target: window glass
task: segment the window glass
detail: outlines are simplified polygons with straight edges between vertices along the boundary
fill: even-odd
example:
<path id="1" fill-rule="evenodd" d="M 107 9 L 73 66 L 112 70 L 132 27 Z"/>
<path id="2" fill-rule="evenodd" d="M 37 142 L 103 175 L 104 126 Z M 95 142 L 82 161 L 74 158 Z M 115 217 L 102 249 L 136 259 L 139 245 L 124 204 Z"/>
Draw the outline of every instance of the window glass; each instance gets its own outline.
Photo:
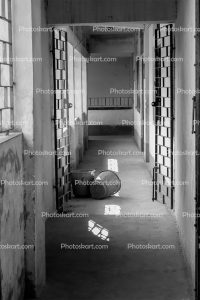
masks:
<path id="1" fill-rule="evenodd" d="M 11 26 L 11 0 L 0 0 L 0 133 L 8 130 L 13 129 L 13 80 L 12 76 L 13 72 L 12 61 L 12 49 Z"/>

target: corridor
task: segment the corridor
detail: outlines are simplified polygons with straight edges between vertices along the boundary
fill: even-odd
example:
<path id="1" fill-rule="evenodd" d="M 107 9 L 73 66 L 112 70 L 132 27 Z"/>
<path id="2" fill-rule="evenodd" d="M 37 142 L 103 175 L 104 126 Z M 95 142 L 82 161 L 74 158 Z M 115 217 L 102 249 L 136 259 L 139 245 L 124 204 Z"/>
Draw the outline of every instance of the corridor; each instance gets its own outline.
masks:
<path id="1" fill-rule="evenodd" d="M 105 300 L 166 300 L 200 300 L 200 98 L 200 4 L 198 0 L 23 0 L 0 0 L 0 227 L 0 299 L 5 300 Z M 103 200 L 88 198 L 74 198 L 72 191 L 73 176 L 81 170 L 116 171 L 121 181 L 120 193 Z"/>
<path id="2" fill-rule="evenodd" d="M 108 169 L 108 160 L 113 159 L 117 160 L 122 187 L 119 196 L 110 197 L 105 200 L 77 199 L 72 198 L 68 205 L 68 211 L 73 213 L 88 214 L 88 217 L 70 218 L 50 218 L 46 224 L 46 244 L 47 284 L 40 298 L 42 300 L 128 300 L 145 300 L 149 299 L 160 300 L 188 300 L 192 299 L 190 286 L 179 241 L 175 219 L 165 206 L 157 202 L 152 203 L 152 178 L 137 147 L 134 143 L 132 137 L 118 137 L 108 136 L 95 138 L 89 141 L 89 147 L 79 168 L 88 169 L 104 170 Z M 90 219 L 109 231 L 109 240 L 105 242 L 88 230 L 88 223 Z M 61 249 L 61 244 L 76 245 L 108 245 L 108 249 L 98 250 L 77 250 Z M 132 245 L 173 245 L 173 249 L 133 249 Z M 105 215 L 105 208 L 109 205 L 114 205 L 121 208 L 120 215 Z"/>

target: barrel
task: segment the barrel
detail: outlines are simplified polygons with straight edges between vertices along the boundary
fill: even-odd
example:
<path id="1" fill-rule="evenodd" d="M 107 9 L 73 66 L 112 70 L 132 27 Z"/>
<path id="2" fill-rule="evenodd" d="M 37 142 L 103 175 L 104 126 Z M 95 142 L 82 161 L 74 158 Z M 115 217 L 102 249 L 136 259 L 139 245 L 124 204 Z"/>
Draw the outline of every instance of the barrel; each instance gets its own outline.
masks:
<path id="1" fill-rule="evenodd" d="M 104 171 L 103 171 L 100 173 L 98 175 L 95 179 L 90 186 L 90 191 L 92 198 L 97 199 L 104 199 L 115 194 L 120 190 L 121 186 L 121 182 L 118 176 L 115 172 L 108 170 Z"/>
<path id="2" fill-rule="evenodd" d="M 85 170 L 81 169 L 79 170 L 73 170 L 71 173 L 71 178 L 73 193 L 75 197 L 79 197 L 82 198 L 87 197 L 91 197 L 90 190 L 90 186 L 91 182 L 93 182 L 95 178 L 95 170 Z"/>

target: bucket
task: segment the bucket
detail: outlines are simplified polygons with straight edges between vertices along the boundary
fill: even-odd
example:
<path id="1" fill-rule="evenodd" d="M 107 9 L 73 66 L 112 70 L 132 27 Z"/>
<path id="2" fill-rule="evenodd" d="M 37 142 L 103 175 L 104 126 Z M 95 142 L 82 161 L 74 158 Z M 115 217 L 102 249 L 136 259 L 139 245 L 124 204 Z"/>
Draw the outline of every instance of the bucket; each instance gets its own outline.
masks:
<path id="1" fill-rule="evenodd" d="M 95 179 L 90 186 L 90 191 L 92 198 L 97 199 L 102 199 L 106 198 L 115 194 L 120 190 L 121 186 L 121 182 L 118 176 L 115 172 L 108 170 L 106 171 L 102 171 Z"/>
<path id="2" fill-rule="evenodd" d="M 90 185 L 93 180 L 94 182 L 95 174 L 95 170 L 75 170 L 71 172 L 71 178 L 73 193 L 75 197 L 82 197 L 80 198 L 87 197 L 91 197 L 90 190 Z"/>

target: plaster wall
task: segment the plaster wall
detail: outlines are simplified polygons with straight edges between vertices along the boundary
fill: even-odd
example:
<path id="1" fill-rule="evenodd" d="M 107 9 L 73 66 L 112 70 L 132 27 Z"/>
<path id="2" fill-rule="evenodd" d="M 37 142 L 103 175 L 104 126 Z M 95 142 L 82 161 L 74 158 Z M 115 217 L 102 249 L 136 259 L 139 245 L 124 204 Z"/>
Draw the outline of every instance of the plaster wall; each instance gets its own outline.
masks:
<path id="1" fill-rule="evenodd" d="M 148 91 L 145 98 L 144 115 L 145 115 L 144 122 L 145 127 L 144 136 L 145 134 L 144 142 L 145 146 L 144 150 L 145 160 L 147 161 L 148 167 L 151 173 L 153 168 L 155 165 L 155 115 L 154 108 L 151 103 L 155 101 L 154 73 L 155 71 L 155 66 L 153 60 L 150 59 L 150 61 L 146 62 L 145 65 L 146 91 L 147 89 Z M 154 35 L 155 25 L 151 25 L 150 27 L 146 28 L 145 33 L 144 53 L 144 57 L 155 58 L 155 37 Z"/>
<path id="2" fill-rule="evenodd" d="M 143 35 L 141 35 L 141 32 L 137 32 L 137 38 L 134 46 L 133 63 L 132 62 L 133 70 L 133 80 L 134 78 L 133 87 L 135 92 L 134 95 L 134 138 L 136 143 L 138 147 L 141 151 L 144 151 L 144 93 L 145 95 L 143 86 L 144 80 L 142 60 L 140 58 L 142 57 L 144 50 L 142 44 L 143 46 Z M 139 105 L 137 104 L 140 103 Z"/>
<path id="3" fill-rule="evenodd" d="M 53 135 L 52 109 L 53 103 L 53 96 L 49 91 L 53 90 L 52 77 L 52 57 L 50 45 L 51 37 L 49 32 L 39 31 L 41 32 L 33 32 L 33 57 L 42 59 L 38 62 L 34 62 L 33 67 L 33 105 L 34 127 L 34 150 L 43 152 L 48 150 L 51 154 L 55 149 Z M 45 218 L 41 216 L 41 212 L 50 212 L 55 211 L 55 191 L 53 188 L 55 181 L 54 164 L 55 162 L 54 155 L 37 155 L 36 153 L 34 170 L 35 180 L 41 183 L 35 186 L 35 194 L 36 192 L 35 203 L 35 285 L 36 293 L 39 293 L 45 283 L 46 266 L 45 265 Z M 41 0 L 37 1 L 32 1 L 32 26 L 44 28 L 47 27 L 46 23 L 45 2 L 46 1 Z"/>
<path id="4" fill-rule="evenodd" d="M 5 138 L 0 137 L 0 216 L 0 241 L 1 247 L 13 246 L 19 245 L 19 247 L 24 246 L 24 192 L 23 185 L 19 183 L 23 181 L 23 157 L 22 134 L 12 134 Z M 0 271 L 1 275 L 0 282 L 0 296 L 2 300 L 19 300 L 23 299 L 24 287 L 25 266 L 24 261 L 24 249 L 7 249 L 1 248 L 0 255 Z"/>
<path id="5" fill-rule="evenodd" d="M 24 179 L 27 181 L 33 181 L 35 185 L 26 186 L 24 192 L 25 218 L 25 240 L 26 244 L 34 244 L 34 249 L 25 252 L 25 262 L 26 264 L 25 277 L 26 286 L 25 291 L 27 297 L 33 297 L 38 294 L 45 283 L 45 219 L 41 217 L 41 211 L 55 211 L 55 196 L 53 188 L 54 182 L 54 157 L 51 155 L 37 155 L 34 151 L 54 151 L 53 136 L 52 111 L 52 97 L 50 92 L 53 87 L 51 78 L 52 70 L 52 63 L 50 55 L 49 34 L 48 30 L 31 30 L 34 28 L 46 28 L 45 1 L 40 0 L 36 1 L 20 1 L 13 2 L 13 45 L 14 55 L 18 57 L 33 59 L 32 61 L 15 63 L 14 67 L 15 89 L 14 87 L 15 99 L 15 115 L 16 129 L 22 131 L 23 135 L 24 165 Z"/>
<path id="6" fill-rule="evenodd" d="M 125 92 L 131 90 L 132 79 L 131 66 L 131 58 L 117 58 L 116 62 L 92 62 L 88 64 L 88 98 L 103 97 L 132 97 L 132 94 Z M 96 124 L 95 126 L 99 126 L 99 134 L 102 126 L 107 126 L 109 132 L 109 126 L 121 126 L 126 123 L 131 127 L 133 127 L 133 109 L 122 109 L 118 110 L 88 110 L 88 118 L 89 126 L 93 126 L 92 124 Z M 116 92 L 110 89 L 116 89 Z M 120 91 L 124 89 L 124 93 Z"/>
<path id="7" fill-rule="evenodd" d="M 176 1 L 174 0 L 154 0 L 148 1 L 150 0 L 110 0 L 109 2 L 106 0 L 87 0 L 83 2 L 82 0 L 72 0 L 74 1 L 66 0 L 48 0 L 48 24 L 55 24 L 94 23 L 117 22 L 134 22 L 143 21 L 141 22 L 170 21 L 175 20 L 177 11 L 176 10 Z"/>
<path id="8" fill-rule="evenodd" d="M 72 169 L 76 168 L 83 157 L 84 150 L 87 146 L 87 139 L 88 135 L 87 128 L 87 75 L 86 60 L 85 58 L 86 52 L 83 47 L 79 42 L 77 47 L 76 37 L 72 31 L 68 28 L 66 28 L 69 37 L 68 42 L 68 80 L 69 98 L 69 102 L 73 104 L 69 111 L 69 117 L 71 149 L 71 163 Z"/>
<path id="9" fill-rule="evenodd" d="M 195 135 L 192 135 L 192 95 L 187 93 L 188 90 L 195 90 L 195 41 L 194 34 L 190 32 L 189 33 L 177 32 L 175 36 L 176 40 L 176 57 L 181 57 L 184 59 L 183 63 L 176 63 L 176 76 L 175 107 L 175 176 L 177 182 L 186 182 L 185 186 L 175 186 L 175 212 L 180 232 L 181 240 L 188 266 L 194 281 L 195 271 L 195 226 L 194 228 L 195 219 L 191 217 L 183 217 L 183 213 L 195 213 L 195 203 L 194 199 L 195 195 Z M 176 27 L 195 28 L 195 0 L 188 1 L 182 0 L 178 2 L 178 17 L 175 25 Z M 179 93 L 177 89 L 180 89 L 186 90 L 186 94 Z"/>
<path id="10" fill-rule="evenodd" d="M 15 129 L 23 132 L 23 150 L 32 151 L 34 147 L 34 141 L 33 98 L 33 62 L 14 62 L 13 68 L 14 74 L 14 111 Z M 13 22 L 13 56 L 23 58 L 32 58 L 33 54 L 32 31 L 25 29 L 28 28 L 32 29 L 32 4 L 31 0 L 17 0 L 12 2 L 13 16 L 12 20 Z M 28 185 L 24 187 L 24 222 L 25 230 L 24 235 L 26 244 L 31 245 L 35 245 L 35 186 Z M 25 278 L 26 286 L 25 291 L 28 290 L 33 296 L 35 292 L 35 253 L 34 249 L 27 251 L 25 249 Z M 24 159 L 24 181 L 34 181 L 35 165 L 35 158 L 25 154 Z M 26 45 L 23 48 L 22 45 Z"/>
<path id="11" fill-rule="evenodd" d="M 83 108 L 82 85 L 82 57 L 81 53 L 77 50 L 75 48 L 74 55 L 74 85 L 75 105 L 75 126 L 76 154 L 78 162 L 80 162 L 83 158 L 83 126 L 79 125 L 79 122 L 80 124 L 82 120 Z"/>

